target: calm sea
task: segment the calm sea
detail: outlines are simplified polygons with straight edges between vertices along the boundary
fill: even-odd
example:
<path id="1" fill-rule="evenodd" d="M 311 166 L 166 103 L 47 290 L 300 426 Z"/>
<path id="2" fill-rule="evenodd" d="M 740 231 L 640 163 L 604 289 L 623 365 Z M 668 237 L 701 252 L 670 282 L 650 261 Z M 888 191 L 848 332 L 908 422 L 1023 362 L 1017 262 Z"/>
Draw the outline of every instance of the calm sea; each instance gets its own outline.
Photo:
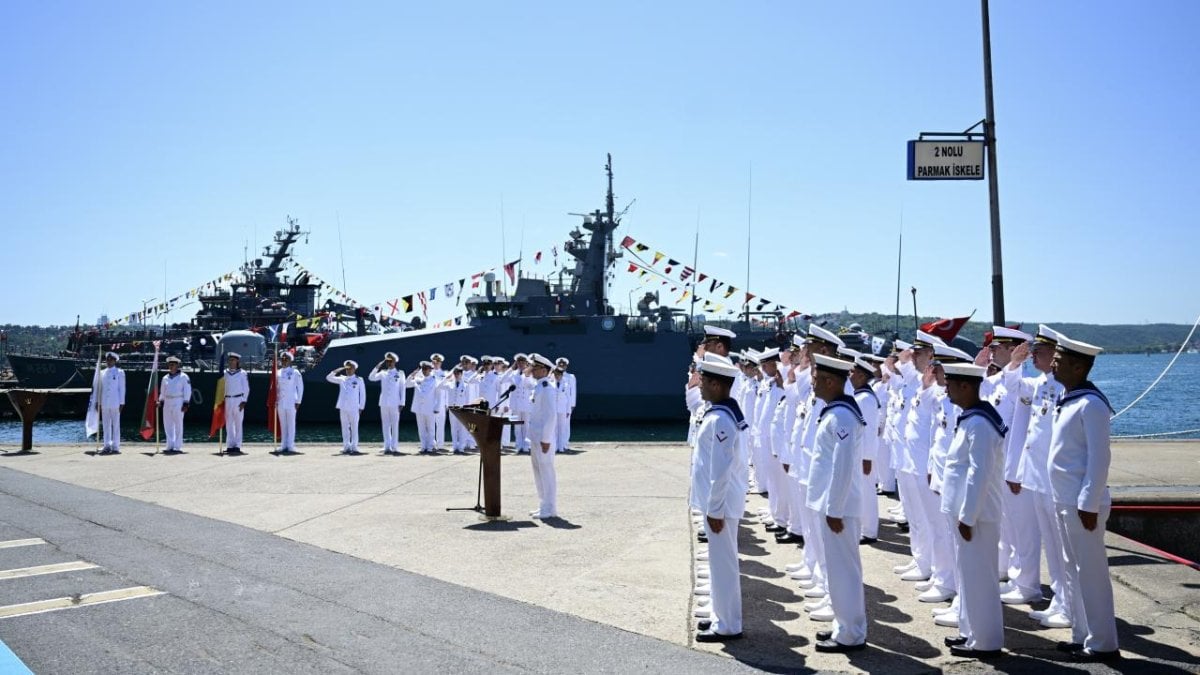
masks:
<path id="1" fill-rule="evenodd" d="M 1156 434 L 1188 430 L 1192 432 L 1165 437 L 1200 439 L 1200 406 L 1195 404 L 1200 397 L 1200 354 L 1183 354 L 1168 373 L 1144 399 L 1112 421 L 1114 436 Z M 1091 377 L 1119 412 L 1141 394 L 1162 372 L 1172 357 L 1168 354 L 1129 355 L 1101 355 Z M 572 430 L 572 441 L 683 441 L 686 434 L 684 422 L 674 424 L 599 424 L 577 425 Z M 86 443 L 82 420 L 43 420 L 35 426 L 35 443 Z M 312 442 L 341 442 L 339 426 L 332 424 L 300 425 L 298 440 Z M 18 421 L 0 421 L 0 445 L 8 446 L 20 444 L 21 427 Z M 360 429 L 361 441 L 368 446 L 382 442 L 381 430 L 376 423 L 364 423 Z M 267 443 L 272 438 L 263 425 L 253 424 L 246 427 L 246 441 Z M 207 428 L 189 426 L 186 432 L 187 442 L 208 441 Z M 401 441 L 413 443 L 417 441 L 416 429 L 411 422 L 401 427 Z M 122 435 L 127 439 L 135 438 L 137 430 L 136 421 L 132 419 Z"/>

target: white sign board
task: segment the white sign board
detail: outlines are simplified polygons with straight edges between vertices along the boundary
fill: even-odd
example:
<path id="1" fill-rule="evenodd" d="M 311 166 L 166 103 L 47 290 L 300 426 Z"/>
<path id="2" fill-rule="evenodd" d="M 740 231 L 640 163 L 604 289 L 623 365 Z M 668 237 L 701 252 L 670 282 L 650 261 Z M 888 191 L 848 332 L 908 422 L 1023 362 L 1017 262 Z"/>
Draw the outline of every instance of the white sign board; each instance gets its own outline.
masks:
<path id="1" fill-rule="evenodd" d="M 907 180 L 980 180 L 984 178 L 984 143 L 980 141 L 947 141 L 916 140 L 908 142 Z"/>

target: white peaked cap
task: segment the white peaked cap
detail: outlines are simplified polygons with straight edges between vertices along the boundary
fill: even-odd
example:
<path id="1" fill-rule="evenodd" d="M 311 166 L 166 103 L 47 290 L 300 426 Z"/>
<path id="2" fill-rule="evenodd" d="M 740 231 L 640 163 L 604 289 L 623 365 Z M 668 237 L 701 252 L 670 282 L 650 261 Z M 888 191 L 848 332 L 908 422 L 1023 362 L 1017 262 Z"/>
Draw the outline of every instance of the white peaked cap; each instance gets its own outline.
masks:
<path id="1" fill-rule="evenodd" d="M 822 327 L 815 324 L 809 324 L 808 331 L 809 342 L 816 341 L 822 341 L 837 347 L 844 347 L 845 345 L 843 340 L 830 331 Z"/>
<path id="2" fill-rule="evenodd" d="M 551 360 L 541 354 L 535 353 L 530 355 L 531 360 L 535 363 L 543 366 L 549 369 L 553 370 L 555 366 Z"/>
<path id="3" fill-rule="evenodd" d="M 972 363 L 947 363 L 942 366 L 946 377 L 973 378 L 983 379 L 986 376 L 987 370 L 984 366 L 977 366 Z"/>
<path id="4" fill-rule="evenodd" d="M 848 374 L 854 366 L 853 362 L 830 357 L 820 354 L 813 354 L 814 363 L 818 369 L 837 372 L 843 374 Z"/>
<path id="5" fill-rule="evenodd" d="M 1003 326 L 992 326 L 993 340 L 999 339 L 1003 340 L 1023 342 L 1034 339 L 1032 335 L 1016 329 Z"/>
<path id="6" fill-rule="evenodd" d="M 959 359 L 966 362 L 973 362 L 973 357 L 964 351 L 944 344 L 934 345 L 934 350 L 935 358 L 939 357 Z"/>
<path id="7" fill-rule="evenodd" d="M 860 356 L 855 358 L 853 362 L 855 366 L 873 374 L 877 371 L 876 367 L 874 363 L 863 356 Z"/>
<path id="8" fill-rule="evenodd" d="M 398 355 L 393 352 L 385 352 L 384 359 L 390 359 L 394 361 L 399 361 Z"/>
<path id="9" fill-rule="evenodd" d="M 896 339 L 893 343 L 893 348 L 896 350 L 902 351 L 910 349 L 914 346 L 910 343 L 902 340 Z"/>
<path id="10" fill-rule="evenodd" d="M 355 361 L 351 360 L 346 360 L 343 365 L 345 367 L 352 367 L 356 369 L 357 371 L 358 365 Z"/>
<path id="11" fill-rule="evenodd" d="M 110 358 L 115 360 L 119 362 L 120 356 L 114 352 L 110 351 L 105 354 L 106 359 Z"/>
<path id="12" fill-rule="evenodd" d="M 698 364 L 698 369 L 703 373 L 731 378 L 736 378 L 740 373 L 739 369 L 733 364 L 731 360 L 723 356 L 717 354 L 707 353 Z"/>
<path id="13" fill-rule="evenodd" d="M 1065 335 L 1059 334 L 1057 349 L 1085 356 L 1097 356 L 1103 349 L 1097 346 L 1067 338 Z"/>
<path id="14" fill-rule="evenodd" d="M 707 336 L 722 337 L 726 337 L 731 339 L 736 338 L 736 334 L 733 331 L 715 326 L 705 325 L 704 328 L 704 334 Z"/>
<path id="15" fill-rule="evenodd" d="M 1035 340 L 1038 343 L 1055 345 L 1058 342 L 1062 335 L 1057 331 L 1043 324 L 1039 324 L 1038 331 Z"/>
<path id="16" fill-rule="evenodd" d="M 776 348 L 771 348 L 763 351 L 759 354 L 759 362 L 764 363 L 768 361 L 778 359 L 780 354 L 780 349 Z"/>
<path id="17" fill-rule="evenodd" d="M 425 367 L 431 368 L 433 367 L 431 362 L 429 361 L 424 360 L 419 362 L 419 367 L 422 368 L 427 368 Z"/>
<path id="18" fill-rule="evenodd" d="M 445 360 L 443 356 L 439 353 L 435 353 L 430 356 L 430 361 L 436 360 L 440 361 L 444 361 Z"/>
<path id="19" fill-rule="evenodd" d="M 845 356 L 852 360 L 862 355 L 862 353 L 856 350 L 844 346 L 837 348 L 837 353 L 840 355 Z"/>
<path id="20" fill-rule="evenodd" d="M 915 347 L 920 347 L 927 346 L 932 347 L 938 344 L 945 344 L 944 340 L 927 332 L 918 330 L 913 345 Z"/>

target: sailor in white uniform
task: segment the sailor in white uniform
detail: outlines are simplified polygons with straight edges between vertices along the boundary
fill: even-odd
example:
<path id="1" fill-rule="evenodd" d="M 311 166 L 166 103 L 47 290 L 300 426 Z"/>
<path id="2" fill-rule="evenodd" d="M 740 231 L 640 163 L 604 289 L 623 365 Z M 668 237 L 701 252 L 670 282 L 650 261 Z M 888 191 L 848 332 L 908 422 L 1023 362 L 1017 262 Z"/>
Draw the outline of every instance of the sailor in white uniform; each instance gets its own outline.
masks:
<path id="1" fill-rule="evenodd" d="M 228 366 L 223 373 L 224 384 L 225 425 L 227 436 L 227 443 L 226 454 L 236 456 L 245 454 L 242 450 L 244 410 L 250 392 L 248 374 L 240 368 L 240 354 L 231 351 L 227 356 L 227 362 Z"/>
<path id="2" fill-rule="evenodd" d="M 339 392 L 335 408 L 339 409 L 343 443 L 343 455 L 363 455 L 358 446 L 358 436 L 360 415 L 366 404 L 365 383 L 356 373 L 358 365 L 354 360 L 346 360 L 341 368 L 334 370 L 327 375 L 326 380 L 339 386 Z"/>
<path id="3" fill-rule="evenodd" d="M 874 543 L 878 536 L 878 499 L 875 488 L 876 481 L 875 472 L 881 433 L 883 405 L 871 385 L 876 373 L 875 364 L 860 356 L 854 360 L 854 368 L 850 374 L 850 382 L 854 389 L 854 396 L 866 425 L 863 431 L 860 509 L 859 513 L 862 543 Z"/>
<path id="4" fill-rule="evenodd" d="M 416 417 L 420 446 L 419 454 L 435 454 L 436 415 L 439 393 L 438 385 L 439 381 L 432 373 L 433 367 L 431 361 L 420 361 L 419 370 L 414 370 L 406 380 L 406 385 L 414 389 L 412 410 Z"/>
<path id="5" fill-rule="evenodd" d="M 544 519 L 557 517 L 557 487 L 554 463 L 554 449 L 557 420 L 557 404 L 558 390 L 551 375 L 553 364 L 548 358 L 536 353 L 530 355 L 533 364 L 532 375 L 536 380 L 532 395 L 527 432 L 532 445 L 532 467 L 539 500 L 539 508 L 530 514 L 534 518 Z"/>
<path id="6" fill-rule="evenodd" d="M 398 434 L 400 415 L 406 401 L 406 374 L 397 368 L 398 356 L 392 352 L 386 352 L 383 361 L 375 366 L 367 378 L 371 381 L 380 382 L 379 404 L 384 443 L 383 454 L 397 456 L 401 454 L 398 449 Z"/>
<path id="7" fill-rule="evenodd" d="M 570 360 L 564 357 L 558 357 L 555 362 L 557 371 L 561 371 L 560 384 L 559 417 L 556 432 L 557 452 L 563 452 L 570 449 L 569 445 L 571 433 L 571 422 L 574 409 L 576 405 L 577 391 L 576 392 L 577 379 L 574 373 L 568 371 Z"/>
<path id="8" fill-rule="evenodd" d="M 812 535 L 821 539 L 825 582 L 833 617 L 832 631 L 818 632 L 815 649 L 820 652 L 841 653 L 865 649 L 867 626 L 862 564 L 859 550 L 861 529 L 862 451 L 863 438 L 867 424 L 855 399 L 845 394 L 846 384 L 854 363 L 820 354 L 813 354 L 813 393 L 823 402 L 812 443 L 812 456 L 807 479 L 806 506 L 820 518 Z"/>
<path id="9" fill-rule="evenodd" d="M 1001 513 L 1001 491 L 1003 483 L 1004 439 L 1007 430 L 999 414 L 989 402 L 980 398 L 980 386 L 986 373 L 986 368 L 974 364 L 946 363 L 944 369 L 947 393 L 953 403 L 964 411 L 958 420 L 956 431 L 946 462 L 940 511 L 958 518 L 958 535 L 955 539 L 958 589 L 960 600 L 958 637 L 945 639 L 952 655 L 973 658 L 986 658 L 1000 655 L 1004 639 L 1003 616 L 998 583 L 997 551 Z"/>
<path id="10" fill-rule="evenodd" d="M 103 429 L 104 446 L 99 455 L 120 454 L 120 416 L 123 411 L 126 393 L 125 372 L 118 367 L 119 357 L 114 351 L 106 353 L 106 366 L 101 375 L 101 390 L 99 400 Z"/>
<path id="11" fill-rule="evenodd" d="M 1111 459 L 1110 441 L 1112 408 L 1105 396 L 1087 379 L 1100 347 L 1073 340 L 1060 334 L 1052 367 L 1055 378 L 1066 391 L 1056 407 L 1048 463 L 1049 476 L 1064 548 L 1065 574 L 1072 591 L 1073 613 L 1072 641 L 1062 646 L 1077 661 L 1112 661 L 1120 658 L 1112 590 L 1104 538 L 1111 502 L 1107 482 Z"/>
<path id="12" fill-rule="evenodd" d="M 158 401 L 162 407 L 164 431 L 166 436 L 166 448 L 163 454 L 182 454 L 184 416 L 191 401 L 192 389 L 188 375 L 180 370 L 181 360 L 175 356 L 169 356 L 166 360 L 168 372 L 160 382 Z"/>
<path id="13" fill-rule="evenodd" d="M 448 414 L 447 392 L 442 389 L 436 389 L 439 397 L 433 410 L 430 414 L 434 424 L 433 447 L 440 450 L 443 445 Z M 447 371 L 443 369 L 444 357 L 439 353 L 432 353 L 429 359 L 432 366 L 431 372 L 437 383 L 441 383 L 448 375 Z"/>
<path id="14" fill-rule="evenodd" d="M 461 367 L 457 366 L 451 370 L 450 376 L 442 380 L 438 385 L 439 389 L 449 394 L 446 400 L 449 406 L 461 407 L 471 403 L 468 387 L 462 380 L 463 372 Z M 451 446 L 454 454 L 464 454 L 469 445 L 469 432 L 452 412 L 449 419 L 451 431 Z"/>
<path id="15" fill-rule="evenodd" d="M 531 398 L 535 382 L 528 372 L 529 368 L 528 356 L 523 353 L 514 354 L 511 383 L 516 386 L 509 398 L 513 417 L 526 424 L 531 407 Z M 517 454 L 530 454 L 530 441 L 523 424 L 514 426 L 514 441 Z"/>
<path id="16" fill-rule="evenodd" d="M 701 379 L 700 389 L 703 399 L 709 404 L 698 432 L 691 465 L 690 505 L 700 512 L 709 544 L 708 555 L 710 572 L 711 620 L 699 622 L 696 642 L 723 642 L 743 638 L 742 603 L 738 554 L 738 523 L 744 512 L 748 477 L 747 423 L 737 402 L 729 395 L 739 371 L 729 358 L 707 352 L 697 364 Z"/>
<path id="17" fill-rule="evenodd" d="M 295 448 L 296 418 L 303 396 L 304 388 L 302 374 L 293 365 L 293 356 L 287 352 L 281 352 L 280 357 L 281 367 L 276 374 L 276 413 L 280 431 L 280 447 L 276 454 L 285 455 L 293 455 L 298 454 Z"/>
<path id="18" fill-rule="evenodd" d="M 727 329 L 708 325 L 704 325 L 704 337 L 701 344 L 703 350 L 700 356 L 706 353 L 711 353 L 720 355 L 728 358 L 732 349 L 732 340 L 737 337 L 734 332 Z"/>

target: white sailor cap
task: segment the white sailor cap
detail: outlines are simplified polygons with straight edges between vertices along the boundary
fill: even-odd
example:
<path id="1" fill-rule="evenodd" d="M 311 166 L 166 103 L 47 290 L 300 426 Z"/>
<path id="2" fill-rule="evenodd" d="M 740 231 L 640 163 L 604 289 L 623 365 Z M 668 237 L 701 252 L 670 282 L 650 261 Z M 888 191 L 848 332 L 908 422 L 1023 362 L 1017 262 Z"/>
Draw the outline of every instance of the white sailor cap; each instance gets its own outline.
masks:
<path id="1" fill-rule="evenodd" d="M 855 367 L 865 371 L 872 375 L 876 374 L 876 368 L 875 364 L 864 356 L 860 355 L 854 359 L 853 363 Z"/>
<path id="2" fill-rule="evenodd" d="M 513 358 L 514 362 L 523 360 L 528 361 L 529 359 L 527 355 L 523 353 L 516 353 Z"/>
<path id="3" fill-rule="evenodd" d="M 974 359 L 967 353 L 959 349 L 944 344 L 934 345 L 934 360 L 943 364 L 958 361 L 970 363 Z"/>
<path id="4" fill-rule="evenodd" d="M 822 327 L 815 324 L 810 324 L 808 328 L 808 337 L 807 342 L 811 343 L 818 341 L 826 343 L 835 347 L 845 347 L 843 340 L 830 331 Z"/>
<path id="5" fill-rule="evenodd" d="M 479 364 L 479 359 L 469 355 L 464 357 L 467 361 L 472 364 L 477 365 Z"/>
<path id="6" fill-rule="evenodd" d="M 993 326 L 992 330 L 993 336 L 992 341 L 1000 343 L 1014 343 L 1026 342 L 1032 340 L 1033 336 L 1020 330 L 1003 326 Z"/>
<path id="7" fill-rule="evenodd" d="M 238 352 L 234 352 L 230 352 L 226 355 L 228 359 L 229 358 L 237 358 L 240 362 L 241 356 Z"/>
<path id="8" fill-rule="evenodd" d="M 852 361 L 863 354 L 857 350 L 856 350 L 843 346 L 837 349 L 837 354 L 843 356 Z"/>
<path id="9" fill-rule="evenodd" d="M 1058 337 L 1057 350 L 1065 352 L 1069 352 L 1076 355 L 1091 357 L 1098 355 L 1103 349 L 1098 346 L 1070 339 L 1066 336 L 1060 333 Z"/>
<path id="10" fill-rule="evenodd" d="M 931 348 L 938 344 L 945 344 L 944 340 L 938 337 L 924 331 L 918 330 L 915 338 L 913 342 L 912 347 L 916 349 L 927 348 Z"/>
<path id="11" fill-rule="evenodd" d="M 568 358 L 564 357 L 558 357 L 556 360 L 556 364 L 560 364 L 564 366 L 569 366 L 570 362 Z"/>
<path id="12" fill-rule="evenodd" d="M 947 378 L 972 379 L 977 379 L 981 380 L 986 376 L 987 368 L 969 363 L 945 363 L 943 366 L 944 373 Z"/>
<path id="13" fill-rule="evenodd" d="M 120 358 L 114 351 L 108 351 L 105 356 L 106 359 L 112 359 L 119 362 Z"/>
<path id="14" fill-rule="evenodd" d="M 902 340 L 897 339 L 893 341 L 893 352 L 899 352 L 907 350 L 912 348 L 914 346 L 910 343 Z"/>
<path id="15" fill-rule="evenodd" d="M 355 361 L 351 360 L 345 360 L 343 366 L 344 367 L 353 367 L 356 371 L 359 365 Z"/>
<path id="16" fill-rule="evenodd" d="M 793 350 L 798 350 L 803 347 L 807 344 L 807 336 L 801 333 L 795 333 L 792 338 L 792 343 L 790 348 Z"/>
<path id="17" fill-rule="evenodd" d="M 180 364 L 182 360 L 178 357 L 173 355 L 167 357 L 165 362 L 168 364 L 173 363 Z"/>
<path id="18" fill-rule="evenodd" d="M 739 373 L 738 367 L 734 365 L 731 360 L 718 354 L 706 353 L 703 358 L 698 364 L 698 370 L 702 373 L 730 378 L 736 378 Z"/>
<path id="19" fill-rule="evenodd" d="M 706 325 L 704 327 L 705 340 L 719 338 L 723 337 L 731 339 L 736 338 L 736 334 L 730 330 L 714 326 Z"/>
<path id="20" fill-rule="evenodd" d="M 431 362 L 426 360 L 423 360 L 419 362 L 419 367 L 423 369 L 424 368 L 432 368 L 433 366 Z"/>
<path id="21" fill-rule="evenodd" d="M 554 364 L 548 358 L 537 353 L 530 354 L 531 361 L 535 364 L 545 367 L 552 370 L 554 368 Z"/>
<path id="22" fill-rule="evenodd" d="M 495 357 L 494 362 L 506 366 L 510 365 L 509 361 L 502 357 Z"/>
<path id="23" fill-rule="evenodd" d="M 444 361 L 444 357 L 439 353 L 435 353 L 430 356 L 430 361 Z"/>
<path id="24" fill-rule="evenodd" d="M 459 360 L 460 362 L 465 361 L 473 361 L 474 359 L 475 358 L 469 355 L 462 355 Z"/>
<path id="25" fill-rule="evenodd" d="M 389 359 L 397 362 L 399 361 L 398 355 L 393 352 L 385 352 L 384 358 L 385 360 Z"/>
<path id="26" fill-rule="evenodd" d="M 295 358 L 293 356 L 289 351 L 284 351 L 279 354 L 279 358 L 282 360 L 286 360 L 291 361 Z"/>
<path id="27" fill-rule="evenodd" d="M 780 349 L 776 348 L 771 348 L 765 350 L 759 354 L 759 364 L 779 360 L 780 356 Z"/>
<path id="28" fill-rule="evenodd" d="M 819 370 L 825 371 L 844 376 L 848 374 L 854 366 L 852 362 L 827 356 L 820 354 L 813 354 L 814 366 Z"/>
<path id="29" fill-rule="evenodd" d="M 1043 324 L 1039 324 L 1037 335 L 1034 339 L 1035 344 L 1045 344 L 1053 347 L 1057 344 L 1061 336 L 1057 331 Z"/>
<path id="30" fill-rule="evenodd" d="M 480 362 L 483 363 L 491 363 L 493 359 L 494 358 L 488 355 L 482 355 L 480 358 Z"/>
<path id="31" fill-rule="evenodd" d="M 877 364 L 881 364 L 887 361 L 885 357 L 873 354 L 863 354 L 861 358 L 873 363 Z"/>
<path id="32" fill-rule="evenodd" d="M 760 366 L 761 362 L 759 353 L 751 351 L 748 351 L 742 355 L 743 365 L 747 367 L 752 367 L 756 368 Z"/>

